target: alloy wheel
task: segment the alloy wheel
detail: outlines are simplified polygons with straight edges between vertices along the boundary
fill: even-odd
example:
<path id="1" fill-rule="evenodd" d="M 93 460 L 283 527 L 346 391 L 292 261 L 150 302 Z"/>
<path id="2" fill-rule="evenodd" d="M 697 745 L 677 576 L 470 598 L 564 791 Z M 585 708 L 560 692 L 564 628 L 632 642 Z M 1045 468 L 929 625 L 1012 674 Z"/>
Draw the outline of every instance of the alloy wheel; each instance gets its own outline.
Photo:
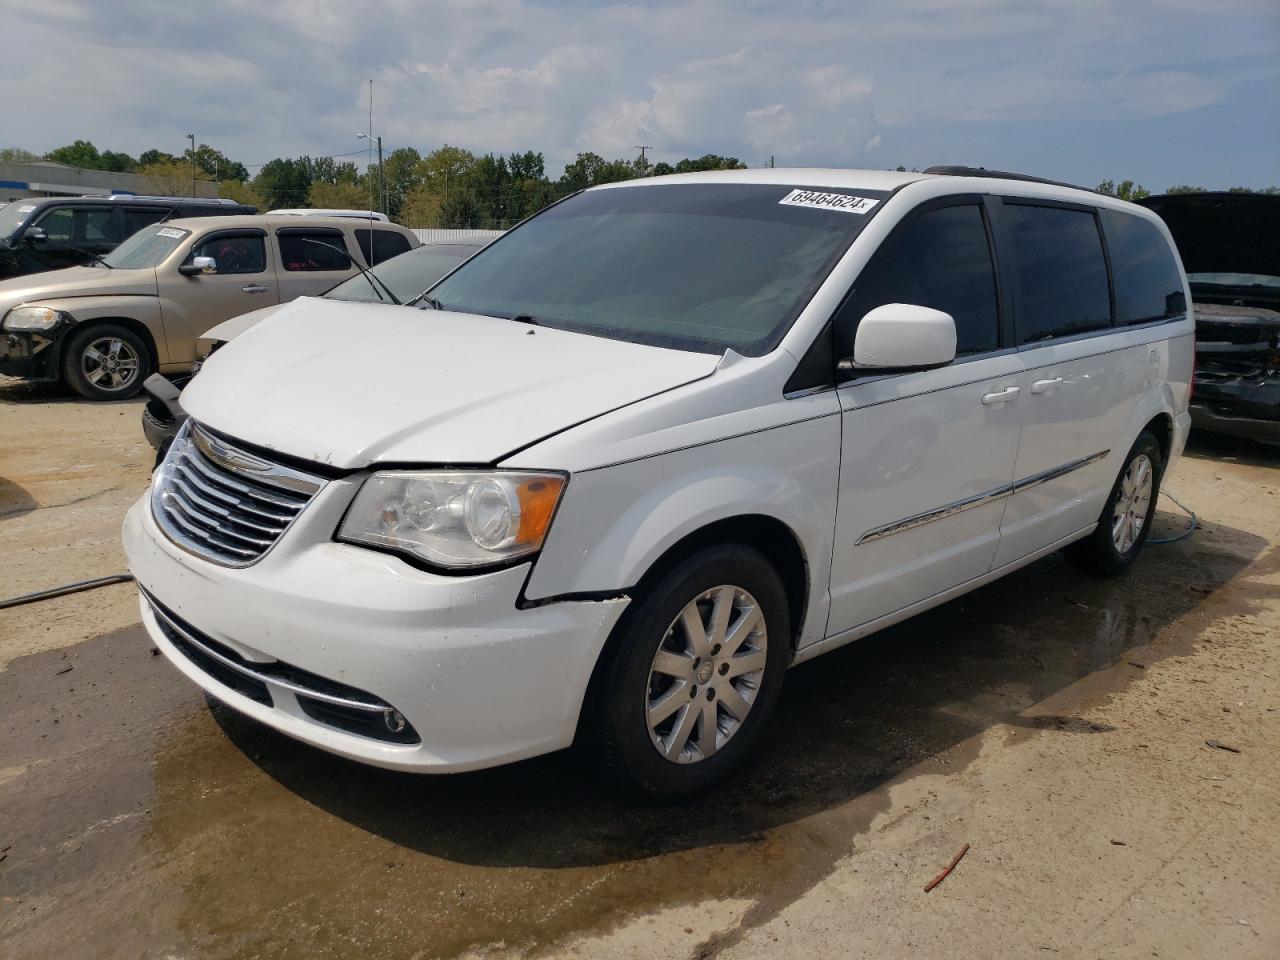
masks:
<path id="1" fill-rule="evenodd" d="M 89 383 L 103 390 L 118 391 L 129 387 L 138 375 L 140 359 L 136 351 L 128 342 L 113 336 L 104 336 L 93 341 L 87 346 L 81 357 L 81 372 Z"/>
<path id="2" fill-rule="evenodd" d="M 1113 543 L 1120 554 L 1126 553 L 1139 539 L 1146 521 L 1153 485 L 1153 468 L 1151 460 L 1143 453 L 1132 460 L 1123 477 L 1113 513 L 1112 526 Z"/>
<path id="3" fill-rule="evenodd" d="M 733 585 L 718 585 L 691 600 L 669 626 L 652 660 L 646 692 L 646 717 L 652 744 L 666 759 L 678 763 L 696 763 L 714 755 L 741 727 L 757 698 L 767 661 L 767 629 L 761 606 L 748 591 Z"/>

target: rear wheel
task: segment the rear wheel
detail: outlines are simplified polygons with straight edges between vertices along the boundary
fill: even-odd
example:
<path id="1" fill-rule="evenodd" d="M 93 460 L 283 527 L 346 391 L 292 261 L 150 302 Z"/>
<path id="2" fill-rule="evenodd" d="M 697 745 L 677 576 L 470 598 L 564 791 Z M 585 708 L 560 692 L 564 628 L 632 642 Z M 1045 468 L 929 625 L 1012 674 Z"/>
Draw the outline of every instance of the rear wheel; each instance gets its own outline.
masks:
<path id="1" fill-rule="evenodd" d="M 1090 536 L 1067 547 L 1065 553 L 1074 564 L 1087 572 L 1102 576 L 1115 576 L 1123 572 L 1136 558 L 1146 540 L 1155 510 L 1163 466 L 1160 446 L 1154 435 L 1144 429 L 1129 453 L 1099 519 L 1098 526 Z"/>
<path id="2" fill-rule="evenodd" d="M 74 391 L 91 400 L 112 400 L 125 399 L 136 395 L 142 387 L 143 382 L 152 372 L 151 355 L 141 337 L 130 329 L 116 324 L 95 324 L 74 333 L 67 342 L 62 359 L 64 379 Z"/>
<path id="3" fill-rule="evenodd" d="M 606 766 L 619 782 L 661 801 L 698 793 L 730 777 L 752 756 L 780 691 L 790 651 L 790 626 L 786 591 L 777 573 L 763 556 L 746 546 L 726 545 L 705 549 L 678 564 L 637 598 L 618 630 L 589 721 Z"/>

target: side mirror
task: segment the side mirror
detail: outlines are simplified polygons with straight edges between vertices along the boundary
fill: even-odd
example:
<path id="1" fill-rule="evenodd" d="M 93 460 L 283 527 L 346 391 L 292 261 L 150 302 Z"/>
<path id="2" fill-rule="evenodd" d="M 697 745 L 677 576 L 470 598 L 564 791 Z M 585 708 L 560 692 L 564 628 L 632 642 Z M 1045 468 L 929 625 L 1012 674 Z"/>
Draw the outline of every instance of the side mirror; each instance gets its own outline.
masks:
<path id="1" fill-rule="evenodd" d="M 955 359 L 956 335 L 954 319 L 949 313 L 918 305 L 894 303 L 880 306 L 867 313 L 859 323 L 855 337 L 853 358 L 839 360 L 838 370 L 847 371 L 864 369 L 883 372 L 931 369 L 949 364 Z"/>
<path id="2" fill-rule="evenodd" d="M 37 243 L 43 243 L 48 241 L 48 237 L 46 231 L 42 228 L 37 226 L 33 226 L 26 229 L 23 233 L 23 239 L 30 242 Z"/>
<path id="3" fill-rule="evenodd" d="M 217 273 L 216 258 L 205 256 L 197 256 L 188 264 L 179 265 L 179 273 L 185 276 L 212 275 Z"/>

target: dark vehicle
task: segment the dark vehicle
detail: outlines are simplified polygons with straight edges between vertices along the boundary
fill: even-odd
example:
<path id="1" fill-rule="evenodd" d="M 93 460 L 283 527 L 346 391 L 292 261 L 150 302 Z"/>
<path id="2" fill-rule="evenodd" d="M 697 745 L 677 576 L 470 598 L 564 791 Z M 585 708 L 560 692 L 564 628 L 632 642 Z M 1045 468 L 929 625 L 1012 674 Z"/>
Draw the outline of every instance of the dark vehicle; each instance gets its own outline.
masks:
<path id="1" fill-rule="evenodd" d="M 222 199 L 146 197 L 126 195 L 108 197 L 64 197 L 19 199 L 0 209 L 0 280 L 72 266 L 89 265 L 98 257 L 108 253 L 130 236 L 146 226 L 172 219 L 257 213 L 256 208 Z"/>
<path id="2" fill-rule="evenodd" d="M 1210 192 L 1154 196 L 1138 202 L 1162 216 L 1174 237 L 1186 269 L 1195 307 L 1197 340 L 1194 392 L 1190 410 L 1195 428 L 1280 445 L 1280 195 Z"/>
<path id="3" fill-rule="evenodd" d="M 428 243 L 375 265 L 366 273 L 352 276 L 322 294 L 325 299 L 415 306 L 421 294 L 487 244 L 491 238 L 462 238 L 440 243 Z M 172 379 L 153 373 L 142 386 L 149 399 L 142 412 L 142 428 L 148 441 L 158 452 L 157 462 L 162 457 L 187 415 L 180 406 L 180 392 L 191 377 L 185 376 Z M 288 308 L 288 304 L 278 304 L 240 315 L 211 328 L 198 340 L 196 361 L 191 376 L 195 374 L 211 354 L 231 339 L 275 313 Z"/>

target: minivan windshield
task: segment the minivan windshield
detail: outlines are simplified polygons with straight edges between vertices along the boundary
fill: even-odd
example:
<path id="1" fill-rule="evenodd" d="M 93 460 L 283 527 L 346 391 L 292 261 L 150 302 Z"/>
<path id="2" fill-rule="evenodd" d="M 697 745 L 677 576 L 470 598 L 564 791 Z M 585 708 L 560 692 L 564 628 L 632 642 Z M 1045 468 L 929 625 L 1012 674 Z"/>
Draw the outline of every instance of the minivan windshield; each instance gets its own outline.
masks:
<path id="1" fill-rule="evenodd" d="M 798 185 L 723 183 L 630 185 L 585 191 L 550 208 L 498 240 L 429 291 L 430 301 L 444 309 L 504 317 L 611 338 L 698 352 L 718 353 L 729 347 L 744 355 L 761 355 L 775 347 L 814 292 L 884 198 L 885 192 Z"/>
<path id="2" fill-rule="evenodd" d="M 388 288 L 395 298 L 403 303 L 415 297 L 480 249 L 479 245 L 449 244 L 430 244 L 398 255 L 371 267 L 369 271 Z M 385 291 L 379 290 L 363 274 L 357 274 L 336 285 L 324 294 L 324 298 L 366 302 L 379 302 L 385 299 Z"/>
<path id="3" fill-rule="evenodd" d="M 161 224 L 138 231 L 102 258 L 109 267 L 127 269 L 152 268 L 162 263 L 190 234 L 189 230 Z"/>

